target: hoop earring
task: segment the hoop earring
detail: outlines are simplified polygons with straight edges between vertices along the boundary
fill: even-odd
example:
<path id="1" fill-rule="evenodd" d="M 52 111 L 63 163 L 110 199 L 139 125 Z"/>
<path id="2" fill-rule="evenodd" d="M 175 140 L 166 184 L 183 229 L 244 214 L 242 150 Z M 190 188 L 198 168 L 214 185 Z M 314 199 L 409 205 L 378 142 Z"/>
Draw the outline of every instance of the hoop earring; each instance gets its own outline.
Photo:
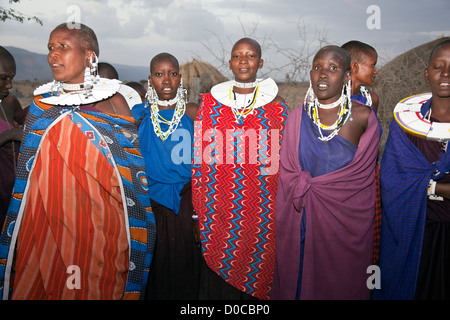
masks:
<path id="1" fill-rule="evenodd" d="M 345 89 L 347 97 L 348 98 L 350 99 L 352 94 L 351 80 L 350 78 L 345 86 Z"/>
<path id="2" fill-rule="evenodd" d="M 91 77 L 92 77 L 96 80 L 99 75 L 98 72 L 98 58 L 94 52 L 93 54 L 94 58 L 93 60 L 91 55 L 90 62 L 91 66 L 90 67 L 90 73 Z"/>
<path id="3" fill-rule="evenodd" d="M 312 88 L 312 84 L 310 79 L 309 86 L 309 87 L 305 95 L 304 102 L 304 103 L 306 106 L 309 102 L 313 102 L 315 99 L 315 95 L 313 90 Z"/>
<path id="4" fill-rule="evenodd" d="M 351 97 L 352 93 L 351 80 L 350 78 L 345 86 L 345 98 L 347 102 L 348 106 L 349 114 L 350 112 L 349 119 L 350 121 L 354 121 L 353 120 L 351 112 L 352 106 L 352 101 Z"/>
<path id="5" fill-rule="evenodd" d="M 186 90 L 183 86 L 183 80 L 181 76 L 180 79 L 180 84 L 177 90 L 177 97 L 179 101 L 181 100 L 186 101 L 187 95 L 187 88 Z"/>
<path id="6" fill-rule="evenodd" d="M 147 101 L 151 104 L 155 102 L 157 102 L 158 98 L 156 91 L 151 85 L 150 82 L 150 80 L 148 80 L 148 86 L 146 96 Z"/>

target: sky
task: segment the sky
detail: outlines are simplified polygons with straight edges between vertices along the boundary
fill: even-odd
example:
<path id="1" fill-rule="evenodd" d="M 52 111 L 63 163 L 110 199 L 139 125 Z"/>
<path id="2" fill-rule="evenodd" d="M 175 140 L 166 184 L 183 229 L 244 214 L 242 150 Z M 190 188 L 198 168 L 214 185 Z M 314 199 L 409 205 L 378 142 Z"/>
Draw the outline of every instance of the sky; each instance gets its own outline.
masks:
<path id="1" fill-rule="evenodd" d="M 46 55 L 48 36 L 56 25 L 65 22 L 86 24 L 96 32 L 100 46 L 100 61 L 148 68 L 151 58 L 161 52 L 169 52 L 176 56 L 181 64 L 197 59 L 207 62 L 218 68 L 226 76 L 230 76 L 227 64 L 232 45 L 242 37 L 252 37 L 262 45 L 265 64 L 260 74 L 277 78 L 295 78 L 303 75 L 298 67 L 308 65 L 308 60 L 322 46 L 328 44 L 341 45 L 350 40 L 362 41 L 374 46 L 379 55 L 378 66 L 382 65 L 398 55 L 419 45 L 443 36 L 450 36 L 450 0 L 418 0 L 414 1 L 398 0 L 242 0 L 82 0 L 75 1 L 25 0 L 10 4 L 8 0 L 0 0 L 0 8 L 11 8 L 28 16 L 35 16 L 42 20 L 43 26 L 31 21 L 18 22 L 9 20 L 0 23 L 0 45 L 17 47 Z"/>

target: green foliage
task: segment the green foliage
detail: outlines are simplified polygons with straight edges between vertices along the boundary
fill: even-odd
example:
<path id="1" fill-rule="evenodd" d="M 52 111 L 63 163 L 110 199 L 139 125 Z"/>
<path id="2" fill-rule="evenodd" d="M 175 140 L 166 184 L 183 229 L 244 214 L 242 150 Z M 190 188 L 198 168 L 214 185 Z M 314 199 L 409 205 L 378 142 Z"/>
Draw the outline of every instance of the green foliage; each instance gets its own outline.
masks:
<path id="1" fill-rule="evenodd" d="M 7 20 L 13 20 L 18 21 L 22 23 L 25 21 L 34 21 L 42 26 L 43 24 L 42 20 L 35 16 L 29 16 L 15 10 L 11 8 L 6 8 L 0 7 L 0 21 L 4 22 Z M 19 1 L 21 0 L 9 0 L 9 4 L 21 2 Z"/>

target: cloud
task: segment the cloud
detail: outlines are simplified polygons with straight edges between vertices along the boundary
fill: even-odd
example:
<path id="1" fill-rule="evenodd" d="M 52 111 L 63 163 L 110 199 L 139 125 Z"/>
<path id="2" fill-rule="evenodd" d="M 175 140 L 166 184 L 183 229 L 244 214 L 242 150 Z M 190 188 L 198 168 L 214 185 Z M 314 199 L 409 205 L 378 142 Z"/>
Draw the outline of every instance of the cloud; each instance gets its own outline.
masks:
<path id="1" fill-rule="evenodd" d="M 172 41 L 200 41 L 206 37 L 211 30 L 216 33 L 222 33 L 224 29 L 222 21 L 216 17 L 213 13 L 203 8 L 201 3 L 197 1 L 191 3 L 184 1 L 173 1 L 171 4 L 164 8 L 157 8 L 155 13 L 152 17 L 154 22 L 152 31 Z"/>
<path id="2" fill-rule="evenodd" d="M 283 55 L 268 44 L 274 43 L 283 50 L 300 53 L 305 45 L 310 51 L 317 50 L 318 38 L 324 38 L 330 43 L 339 45 L 351 39 L 357 39 L 374 45 L 381 55 L 392 58 L 401 53 L 441 35 L 448 35 L 448 11 L 450 7 L 448 0 L 421 0 L 413 3 L 405 0 L 390 1 L 386 0 L 311 0 L 207 0 L 81 0 L 77 1 L 65 0 L 56 1 L 48 0 L 31 1 L 23 0 L 17 3 L 3 5 L 32 16 L 36 16 L 43 20 L 44 26 L 29 22 L 19 23 L 14 21 L 0 22 L 0 43 L 45 54 L 49 34 L 56 25 L 68 19 L 75 13 L 69 9 L 79 8 L 80 21 L 93 28 L 99 38 L 101 57 L 112 62 L 146 66 L 153 55 L 163 51 L 168 51 L 176 55 L 181 62 L 200 57 L 207 62 L 221 65 L 209 50 L 213 50 L 227 61 L 230 48 L 235 41 L 243 36 L 250 36 L 263 43 L 266 64 L 284 64 Z M 366 9 L 371 5 L 378 5 L 381 13 L 381 30 L 368 30 L 366 23 L 369 16 Z"/>

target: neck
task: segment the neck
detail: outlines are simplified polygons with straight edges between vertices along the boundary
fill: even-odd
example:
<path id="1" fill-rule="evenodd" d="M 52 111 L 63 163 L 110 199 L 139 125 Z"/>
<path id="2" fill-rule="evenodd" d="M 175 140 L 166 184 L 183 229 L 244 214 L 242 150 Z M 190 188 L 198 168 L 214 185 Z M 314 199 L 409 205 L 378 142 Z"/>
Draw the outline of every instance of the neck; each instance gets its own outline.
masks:
<path id="1" fill-rule="evenodd" d="M 255 87 L 258 85 L 259 81 L 260 80 L 256 80 L 252 82 L 239 82 L 235 80 L 233 80 L 233 88 L 236 93 L 241 94 L 248 94 L 253 92 Z"/>
<path id="2" fill-rule="evenodd" d="M 432 97 L 431 107 L 432 111 L 432 117 L 440 121 L 441 122 L 450 122 L 450 97 L 441 97 L 434 95 Z"/>

